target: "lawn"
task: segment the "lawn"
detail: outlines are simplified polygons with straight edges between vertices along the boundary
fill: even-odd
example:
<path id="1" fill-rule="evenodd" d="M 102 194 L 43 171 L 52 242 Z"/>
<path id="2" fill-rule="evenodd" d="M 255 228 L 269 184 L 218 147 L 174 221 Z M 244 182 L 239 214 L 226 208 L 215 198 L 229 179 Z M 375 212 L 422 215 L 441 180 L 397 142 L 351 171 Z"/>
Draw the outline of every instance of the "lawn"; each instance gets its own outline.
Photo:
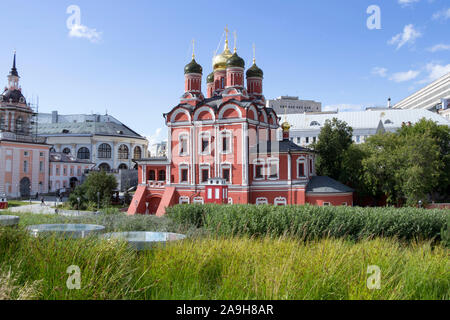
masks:
<path id="1" fill-rule="evenodd" d="M 307 240 L 293 235 L 276 236 L 272 234 L 260 235 L 218 235 L 202 227 L 181 225 L 166 217 L 162 218 L 147 216 L 128 217 L 122 214 L 86 217 L 69 217 L 22 214 L 19 228 L 0 228 L 0 299 L 239 299 L 431 299 L 448 300 L 450 296 L 450 268 L 449 249 L 432 239 L 414 240 L 400 240 L 394 237 L 379 237 L 355 240 L 347 237 L 322 237 Z M 124 242 L 111 242 L 97 239 L 69 240 L 54 238 L 37 239 L 29 237 L 23 229 L 26 225 L 44 223 L 75 223 L 101 223 L 108 231 L 129 230 L 141 230 L 181 232 L 190 235 L 187 240 L 139 253 L 132 251 Z M 69 275 L 65 271 L 73 264 L 81 268 L 81 290 L 68 290 L 66 284 Z M 380 289 L 367 289 L 368 272 L 367 267 L 377 265 L 381 272 Z"/>
<path id="2" fill-rule="evenodd" d="M 8 206 L 11 207 L 16 207 L 30 205 L 30 202 L 28 201 L 11 200 L 8 200 Z"/>

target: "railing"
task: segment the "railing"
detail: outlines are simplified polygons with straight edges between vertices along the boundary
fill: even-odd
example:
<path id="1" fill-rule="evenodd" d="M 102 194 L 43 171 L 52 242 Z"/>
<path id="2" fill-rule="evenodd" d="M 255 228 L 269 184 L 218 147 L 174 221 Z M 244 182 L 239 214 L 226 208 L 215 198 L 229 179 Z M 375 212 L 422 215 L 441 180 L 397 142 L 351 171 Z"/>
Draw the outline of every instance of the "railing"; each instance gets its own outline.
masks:
<path id="1" fill-rule="evenodd" d="M 46 141 L 46 137 L 38 137 L 31 135 L 27 135 L 19 134 L 12 132 L 1 132 L 0 130 L 0 140 L 6 140 L 22 142 L 38 143 L 42 143 L 43 145 Z"/>
<path id="2" fill-rule="evenodd" d="M 156 181 L 151 180 L 147 181 L 147 186 L 153 188 L 164 188 L 165 186 L 165 181 Z"/>

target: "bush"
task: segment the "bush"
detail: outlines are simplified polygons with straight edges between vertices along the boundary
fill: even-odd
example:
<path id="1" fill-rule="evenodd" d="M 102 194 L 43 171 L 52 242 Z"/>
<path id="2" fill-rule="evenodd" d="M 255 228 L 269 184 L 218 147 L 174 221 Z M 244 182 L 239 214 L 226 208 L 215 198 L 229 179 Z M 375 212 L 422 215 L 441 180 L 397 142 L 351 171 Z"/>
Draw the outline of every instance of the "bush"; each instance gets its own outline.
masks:
<path id="1" fill-rule="evenodd" d="M 261 206 L 249 205 L 178 205 L 166 209 L 169 217 L 179 224 L 205 228 L 209 231 L 221 235 L 241 235 L 258 236 L 265 235 L 274 236 L 291 235 L 308 239 L 315 239 L 323 237 L 342 237 L 356 240 L 376 236 L 396 237 L 407 240 L 414 239 L 440 239 L 441 231 L 449 214 L 449 210 L 428 210 L 413 208 L 395 208 L 321 207 L 308 205 L 300 206 L 287 206 L 283 207 L 265 205 Z"/>

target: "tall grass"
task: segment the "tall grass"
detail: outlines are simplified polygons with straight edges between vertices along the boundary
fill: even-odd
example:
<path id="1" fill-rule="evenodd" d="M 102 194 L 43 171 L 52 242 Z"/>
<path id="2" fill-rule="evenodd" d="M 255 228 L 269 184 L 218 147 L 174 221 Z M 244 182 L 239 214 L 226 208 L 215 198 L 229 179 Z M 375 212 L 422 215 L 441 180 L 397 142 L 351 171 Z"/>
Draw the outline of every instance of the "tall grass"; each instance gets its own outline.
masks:
<path id="1" fill-rule="evenodd" d="M 235 205 L 178 205 L 167 209 L 169 217 L 180 224 L 204 228 L 212 233 L 226 236 L 230 235 L 275 236 L 290 235 L 307 239 L 316 239 L 329 236 L 338 238 L 361 239 L 380 236 L 391 237 L 396 237 L 409 240 L 414 239 L 440 239 L 442 229 L 446 224 L 446 217 L 450 215 L 450 210 L 428 210 L 412 208 L 371 208 L 349 207 L 322 207 L 307 205 L 303 206 Z"/>
<path id="2" fill-rule="evenodd" d="M 434 246 L 429 242 L 402 244 L 394 239 L 363 240 L 355 243 L 347 240 L 324 239 L 304 242 L 294 238 L 242 237 L 189 239 L 142 253 L 133 252 L 124 242 L 111 242 L 97 239 L 67 240 L 55 238 L 32 238 L 22 229 L 0 228 L 0 274 L 11 274 L 14 281 L 0 281 L 0 292 L 11 292 L 7 297 L 15 299 L 20 297 L 20 288 L 31 293 L 21 298 L 52 299 L 449 299 L 450 277 L 449 251 L 440 245 Z M 381 269 L 381 290 L 370 290 L 366 288 L 367 265 L 378 265 Z M 69 290 L 66 286 L 68 275 L 66 271 L 71 264 L 81 268 L 81 290 Z"/>

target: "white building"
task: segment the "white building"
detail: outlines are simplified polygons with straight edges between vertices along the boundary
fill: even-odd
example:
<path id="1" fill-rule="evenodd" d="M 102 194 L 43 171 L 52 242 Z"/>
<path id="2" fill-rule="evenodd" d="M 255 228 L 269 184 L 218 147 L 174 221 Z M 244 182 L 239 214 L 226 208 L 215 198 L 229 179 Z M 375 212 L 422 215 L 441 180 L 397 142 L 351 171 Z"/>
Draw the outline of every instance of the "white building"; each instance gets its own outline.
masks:
<path id="1" fill-rule="evenodd" d="M 438 112 L 444 116 L 450 119 L 450 112 L 448 108 L 450 97 L 450 72 L 425 87 L 406 98 L 394 105 L 394 108 L 399 109 L 424 109 L 429 110 L 434 112 Z"/>
<path id="2" fill-rule="evenodd" d="M 311 100 L 299 100 L 299 97 L 281 96 L 275 99 L 266 101 L 266 107 L 271 108 L 280 116 L 284 114 L 296 114 L 308 112 L 321 112 L 322 108 L 322 104 L 320 102 L 316 102 Z"/>
<path id="3" fill-rule="evenodd" d="M 78 159 L 74 156 L 60 152 L 56 153 L 51 152 L 50 155 L 50 171 L 49 192 L 55 192 L 58 190 L 62 192 L 66 190 L 72 190 L 81 183 L 85 172 L 93 167 L 95 163 L 92 163 L 88 160 L 82 160 Z"/>
<path id="4" fill-rule="evenodd" d="M 286 115 L 287 121 L 292 125 L 290 137 L 291 141 L 301 146 L 307 146 L 316 141 L 326 120 L 331 120 L 334 118 L 346 122 L 349 126 L 353 128 L 353 141 L 356 143 L 363 143 L 369 137 L 379 132 L 394 132 L 400 128 L 404 122 L 414 124 L 423 118 L 435 121 L 440 125 L 446 125 L 450 126 L 450 121 L 436 113 L 426 110 L 421 109 L 415 110 L 405 110 L 382 108 L 373 108 L 365 111 L 347 112 L 333 112 L 298 114 Z"/>
<path id="5" fill-rule="evenodd" d="M 96 114 L 90 115 L 81 114 L 67 115 L 60 115 L 55 111 L 50 114 L 40 113 L 38 116 L 38 126 L 37 128 L 38 136 L 46 138 L 47 144 L 52 145 L 51 152 L 61 152 L 75 157 L 79 160 L 85 160 L 94 163 L 96 169 L 100 168 L 108 171 L 120 169 L 130 169 L 134 168 L 135 164 L 132 160 L 146 157 L 148 142 L 146 138 L 140 135 L 110 115 L 100 115 Z"/>
<path id="6" fill-rule="evenodd" d="M 166 155 L 167 147 L 167 141 L 161 141 L 163 142 L 154 143 L 150 148 L 150 156 L 153 157 L 157 157 L 164 156 Z"/>

